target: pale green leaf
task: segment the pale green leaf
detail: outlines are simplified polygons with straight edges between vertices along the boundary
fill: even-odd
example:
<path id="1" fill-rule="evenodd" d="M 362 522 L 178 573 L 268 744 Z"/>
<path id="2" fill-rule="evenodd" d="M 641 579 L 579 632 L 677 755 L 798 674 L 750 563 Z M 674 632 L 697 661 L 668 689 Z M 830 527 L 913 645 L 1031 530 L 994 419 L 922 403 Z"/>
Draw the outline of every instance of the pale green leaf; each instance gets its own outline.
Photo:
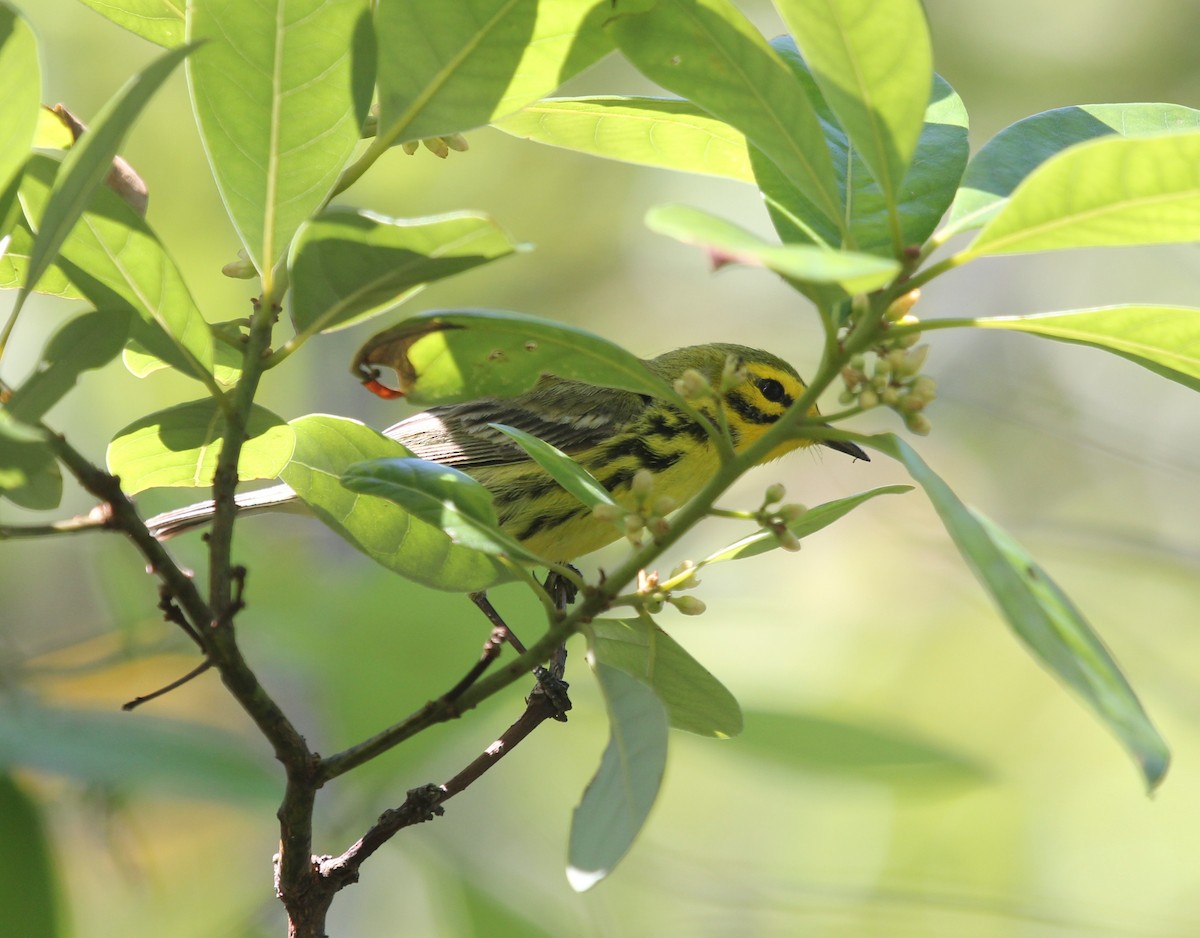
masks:
<path id="1" fill-rule="evenodd" d="M 1020 316 L 973 319 L 970 324 L 977 327 L 1012 330 L 1109 351 L 1194 390 L 1200 391 L 1200 309 L 1187 307 L 1127 305 Z"/>
<path id="2" fill-rule="evenodd" d="M 737 700 L 717 679 L 674 640 L 649 619 L 614 619 L 600 618 L 584 625 L 584 631 L 589 640 L 589 662 L 619 669 L 650 687 L 666 709 L 671 727 L 704 736 L 726 738 L 737 736 L 742 730 L 742 715 Z"/>
<path id="3" fill-rule="evenodd" d="M 1043 162 L 1021 182 L 964 253 L 964 258 L 1071 248 L 1172 243 L 1200 241 L 1200 133 L 1191 132 L 1150 137 L 1104 137 L 1077 144 Z"/>
<path id="4" fill-rule="evenodd" d="M 954 232 L 980 227 L 1002 207 L 1015 188 L 1035 169 L 1049 158 L 1074 144 L 1104 136 L 1137 137 L 1200 130 L 1200 111 L 1180 105 L 1151 103 L 1117 103 L 1063 107 L 1033 115 L 1007 127 L 986 143 L 970 162 L 950 211 L 948 223 L 942 237 Z"/>
<path id="5" fill-rule="evenodd" d="M 106 458 L 109 471 L 120 477 L 123 490 L 130 494 L 156 487 L 201 487 L 211 485 L 226 431 L 224 416 L 214 400 L 205 399 L 172 407 L 143 417 L 119 431 L 109 445 Z M 247 437 L 240 454 L 238 476 L 241 481 L 276 478 L 292 455 L 294 439 L 291 429 L 281 418 L 255 404 L 247 419 Z"/>
<path id="6" fill-rule="evenodd" d="M 236 0 L 209 0 L 188 5 L 188 36 L 206 43 L 189 62 L 188 75 L 197 122 L 222 198 L 252 262 L 264 278 L 283 257 L 298 227 L 323 204 L 358 142 L 370 102 L 374 70 L 367 0 L 265 0 L 251 4 Z"/>
<path id="7" fill-rule="evenodd" d="M 25 19 L 9 6 L 4 4 L 0 6 L 0 190 L 4 190 L 24 165 L 33 142 L 41 108 L 41 75 L 36 38 Z M 0 231 L 1 236 L 9 231 Z"/>
<path id="8" fill-rule="evenodd" d="M 292 286 L 292 318 L 298 333 L 311 334 L 347 327 L 386 310 L 407 299 L 432 282 L 471 269 L 513 253 L 517 246 L 488 215 L 464 212 L 424 218 L 394 219 L 358 211 L 332 210 L 307 223 L 299 233 L 291 262 Z"/>
<path id="9" fill-rule="evenodd" d="M 547 95 L 609 51 L 612 46 L 600 26 L 611 13 L 609 0 L 474 0 L 458 3 L 415 3 L 408 0 L 379 0 L 374 20 L 379 44 L 379 137 L 385 145 L 460 132 L 483 126 Z"/>
<path id="10" fill-rule="evenodd" d="M 924 490 L 965 560 L 989 593 L 1010 627 L 1039 661 L 1082 699 L 1134 757 L 1150 790 L 1161 782 L 1170 761 L 1169 751 L 1109 652 L 1078 610 L 1047 574 L 1008 534 L 978 512 L 966 506 L 905 442 L 889 434 L 872 437 L 869 444 L 901 462 Z"/>
<path id="11" fill-rule="evenodd" d="M 485 589 L 511 578 L 513 574 L 496 559 L 478 551 L 455 545 L 441 529 L 428 524 L 388 500 L 354 493 L 342 486 L 340 476 L 350 466 L 370 459 L 412 456 L 402 445 L 355 421 L 331 416 L 310 415 L 291 421 L 296 437 L 294 454 L 280 476 L 324 523 L 358 549 L 382 565 L 418 583 L 441 590 L 467 592 Z"/>
<path id="12" fill-rule="evenodd" d="M 696 208 L 682 205 L 662 205 L 651 209 L 646 215 L 646 224 L 651 230 L 707 249 L 715 264 L 736 263 L 769 269 L 790 280 L 806 283 L 839 285 L 849 293 L 868 292 L 883 286 L 895 277 L 901 269 L 898 261 L 873 255 L 832 249 L 808 244 L 773 244 L 736 225 Z"/>
<path id="13" fill-rule="evenodd" d="M 891 0 L 885 4 L 872 0 L 774 0 L 818 84 L 829 107 L 873 176 L 891 213 L 894 252 L 904 248 L 897 212 L 903 187 L 923 127 L 931 90 L 932 56 L 925 16 L 919 0 Z"/>
<path id="14" fill-rule="evenodd" d="M 608 710 L 611 735 L 600 765 L 573 814 L 568 851 L 568 880 L 575 891 L 585 891 L 608 875 L 628 850 L 641 829 L 658 794 L 666 764 L 668 720 L 665 709 L 651 688 L 620 670 L 600 663 L 593 667 Z"/>
<path id="15" fill-rule="evenodd" d="M 173 47 L 182 43 L 184 36 L 184 16 L 185 0 L 80 0 L 113 23 L 141 37 L 164 47 Z"/>
<path id="16" fill-rule="evenodd" d="M 615 15 L 609 27 L 621 51 L 648 77 L 669 90 L 696 103 L 708 113 L 741 131 L 807 199 L 826 226 L 841 231 L 843 219 L 832 162 L 816 113 L 786 64 L 729 0 L 661 0 L 648 11 Z"/>

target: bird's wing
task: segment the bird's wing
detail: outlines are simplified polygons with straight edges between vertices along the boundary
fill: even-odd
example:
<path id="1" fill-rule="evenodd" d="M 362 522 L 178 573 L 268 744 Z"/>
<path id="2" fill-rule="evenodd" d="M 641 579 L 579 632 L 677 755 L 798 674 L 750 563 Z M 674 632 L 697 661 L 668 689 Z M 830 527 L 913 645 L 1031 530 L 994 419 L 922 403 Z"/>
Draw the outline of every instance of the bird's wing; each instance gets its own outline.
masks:
<path id="1" fill-rule="evenodd" d="M 398 423 L 383 432 L 412 450 L 416 456 L 461 468 L 496 465 L 528 460 L 524 451 L 507 436 L 487 425 L 494 422 L 521 429 L 568 453 L 578 452 L 600 443 L 630 421 L 645 407 L 646 401 L 638 394 L 547 376 L 531 391 L 511 399 L 490 399 L 432 408 Z"/>

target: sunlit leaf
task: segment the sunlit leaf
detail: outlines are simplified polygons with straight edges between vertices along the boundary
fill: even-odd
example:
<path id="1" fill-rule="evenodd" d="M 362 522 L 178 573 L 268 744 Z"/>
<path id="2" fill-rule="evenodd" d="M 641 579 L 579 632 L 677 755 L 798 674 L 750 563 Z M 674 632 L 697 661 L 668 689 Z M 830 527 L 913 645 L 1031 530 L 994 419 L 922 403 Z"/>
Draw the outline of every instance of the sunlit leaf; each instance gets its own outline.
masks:
<path id="1" fill-rule="evenodd" d="M 480 483 L 461 471 L 435 462 L 411 457 L 390 457 L 350 465 L 341 475 L 342 484 L 352 492 L 379 497 L 395 503 L 425 523 L 445 532 L 453 543 L 494 556 L 537 563 L 539 558 L 525 550 L 514 540 L 500 531 L 490 492 Z"/>
<path id="2" fill-rule="evenodd" d="M 463 592 L 486 589 L 514 575 L 496 559 L 478 551 L 455 545 L 442 529 L 429 525 L 389 500 L 353 493 L 341 484 L 341 474 L 350 466 L 370 459 L 412 456 L 401 444 L 355 421 L 332 416 L 310 415 L 291 421 L 296 436 L 294 454 L 280 476 L 324 523 L 357 548 L 382 565 L 418 583 L 437 589 Z"/>
<path id="3" fill-rule="evenodd" d="M 85 4 L 114 23 L 145 39 L 165 47 L 172 47 L 184 42 L 184 16 L 185 0 L 80 0 Z"/>
<path id="4" fill-rule="evenodd" d="M 924 13 L 918 0 L 891 0 L 885 4 L 871 0 L 776 0 L 776 5 L 817 82 L 828 105 L 878 185 L 886 205 L 895 211 L 924 123 L 932 76 L 932 54 Z M 893 250 L 904 247 L 898 218 L 893 214 Z"/>
<path id="5" fill-rule="evenodd" d="M 880 487 L 813 507 L 795 520 L 788 523 L 787 528 L 798 538 L 803 538 L 830 525 L 863 503 L 877 496 L 888 494 L 901 494 L 913 490 L 911 485 L 892 485 Z M 710 555 L 700 562 L 700 566 L 722 561 L 748 558 L 778 548 L 781 542 L 772 530 L 761 529 Z"/>
<path id="6" fill-rule="evenodd" d="M 1114 353 L 1194 390 L 1200 391 L 1200 309 L 1188 307 L 1127 305 L 1020 316 L 980 318 L 968 321 L 972 326 L 1023 332 L 1065 342 L 1093 347 Z"/>
<path id="7" fill-rule="evenodd" d="M 801 244 L 773 244 L 734 224 L 704 211 L 684 205 L 662 205 L 651 209 L 646 215 L 646 224 L 652 230 L 707 249 L 715 264 L 734 263 L 767 268 L 789 279 L 808 283 L 839 284 L 849 293 L 868 292 L 884 285 L 900 272 L 899 261 L 872 255 Z"/>
<path id="8" fill-rule="evenodd" d="M 585 97 L 581 98 L 552 98 L 540 101 L 495 124 L 498 130 L 532 141 L 610 159 L 673 170 L 724 177 L 754 183 L 745 137 L 730 125 L 711 116 L 692 102 L 677 99 L 638 97 Z"/>
<path id="9" fill-rule="evenodd" d="M 224 415 L 215 400 L 205 399 L 172 407 L 141 418 L 119 431 L 109 445 L 106 456 L 109 471 L 120 477 L 123 489 L 130 494 L 156 487 L 198 487 L 211 485 L 226 431 Z M 276 478 L 292 455 L 294 439 L 292 430 L 283 420 L 264 408 L 254 405 L 247 419 L 247 438 L 242 448 L 238 465 L 239 481 Z"/>
<path id="10" fill-rule="evenodd" d="M 742 730 L 742 715 L 737 700 L 715 677 L 665 632 L 648 619 L 616 619 L 600 618 L 586 624 L 583 629 L 588 638 L 590 661 L 618 669 L 648 685 L 665 707 L 672 727 L 700 735 L 721 738 L 737 736 Z"/>
<path id="11" fill-rule="evenodd" d="M 966 562 L 984 585 L 1013 631 L 1046 668 L 1074 691 L 1133 755 L 1150 789 L 1156 787 L 1166 772 L 1170 757 L 1167 746 L 1150 721 L 1135 694 L 1106 648 L 1074 605 L 1039 565 L 1003 530 L 975 510 L 968 508 L 905 442 L 890 434 L 871 438 L 871 445 L 901 462 L 924 489 Z"/>
<path id="12" fill-rule="evenodd" d="M 1174 243 L 1200 241 L 1200 133 L 1193 132 L 1149 137 L 1109 136 L 1077 144 L 1043 162 L 1018 185 L 1007 200 L 963 254 L 968 257 L 1085 247 Z"/>
<path id="13" fill-rule="evenodd" d="M 608 25 L 621 51 L 648 77 L 742 132 L 809 201 L 817 215 L 836 230 L 841 230 L 842 216 L 832 162 L 814 108 L 780 57 L 729 0 L 660 0 L 648 12 L 618 13 Z"/>
<path id="14" fill-rule="evenodd" d="M 1031 172 L 1048 159 L 1068 147 L 1086 140 L 1107 136 L 1137 137 L 1200 130 L 1200 111 L 1180 105 L 1151 103 L 1117 103 L 1063 107 L 1033 115 L 1007 127 L 986 143 L 970 161 L 951 209 L 944 237 L 950 233 L 980 227 L 1000 209 L 1014 190 Z"/>
<path id="15" fill-rule="evenodd" d="M 611 736 L 598 769 L 573 815 L 568 851 L 568 881 L 576 891 L 586 891 L 610 873 L 630 847 L 642 827 L 657 796 L 665 768 L 668 722 L 664 707 L 649 687 L 618 669 L 599 663 L 593 667 L 608 710 Z"/>
<path id="16" fill-rule="evenodd" d="M 265 278 L 282 258 L 299 226 L 324 202 L 358 141 L 371 98 L 374 54 L 367 0 L 265 0 L 249 4 L 238 0 L 209 0 L 188 5 L 188 38 L 207 40 L 188 66 L 188 76 L 200 132 L 226 208 L 255 267 Z"/>
<path id="17" fill-rule="evenodd" d="M 483 126 L 547 95 L 612 49 L 600 25 L 612 13 L 608 0 L 472 0 L 470 4 L 415 3 L 404 0 L 379 0 L 374 19 L 379 45 L 379 137 L 389 145 L 415 139 L 451 134 Z"/>
<path id="18" fill-rule="evenodd" d="M 5 189 L 20 170 L 28 157 L 39 119 L 41 95 L 41 75 L 36 38 L 25 19 L 4 3 L 0 8 L 0 190 Z M 9 233 L 1 230 L 0 235 Z"/>
<path id="19" fill-rule="evenodd" d="M 641 360 L 618 346 L 585 330 L 514 312 L 486 310 L 435 310 L 410 318 L 370 339 L 359 351 L 351 368 L 365 379 L 374 378 L 380 365 L 396 370 L 401 390 L 411 403 L 422 405 L 468 401 L 490 396 L 511 397 L 531 388 L 545 373 L 674 400 L 678 397 L 671 386 L 651 372 Z"/>
<path id="20" fill-rule="evenodd" d="M 477 267 L 513 253 L 517 246 L 488 215 L 464 212 L 426 218 L 395 219 L 349 210 L 332 210 L 302 227 L 291 262 L 293 295 L 292 318 L 298 332 L 309 334 L 347 327 L 379 313 L 411 297 L 429 283 Z"/>

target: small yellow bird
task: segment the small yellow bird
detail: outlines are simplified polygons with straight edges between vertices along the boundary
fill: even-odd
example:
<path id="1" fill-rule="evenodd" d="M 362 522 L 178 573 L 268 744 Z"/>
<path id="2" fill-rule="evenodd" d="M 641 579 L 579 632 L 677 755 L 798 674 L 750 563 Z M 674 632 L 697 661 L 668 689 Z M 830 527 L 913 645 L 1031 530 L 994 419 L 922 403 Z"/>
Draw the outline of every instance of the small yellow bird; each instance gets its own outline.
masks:
<path id="1" fill-rule="evenodd" d="M 618 527 L 593 515 L 591 510 L 563 489 L 511 439 L 488 424 L 497 423 L 521 429 L 567 453 L 592 474 L 620 502 L 630 502 L 630 485 L 640 469 L 652 475 L 654 496 L 666 496 L 679 506 L 695 495 L 719 468 L 720 457 L 705 428 L 671 403 L 645 395 L 545 375 L 532 390 L 518 396 L 435 407 L 401 421 L 383 432 L 418 457 L 458 468 L 475 478 L 492 493 L 501 528 L 538 556 L 564 563 L 605 546 L 621 536 Z M 793 367 L 768 352 L 731 344 L 705 344 L 677 349 L 644 362 L 647 368 L 671 384 L 692 369 L 718 389 L 729 359 L 748 377 L 719 397 L 735 452 L 743 450 L 764 434 L 806 389 Z M 213 503 L 208 501 L 158 515 L 146 523 L 156 538 L 164 539 L 212 520 Z M 284 509 L 296 504 L 295 492 L 284 484 L 236 495 L 238 509 L 249 512 Z M 796 438 L 775 447 L 761 463 L 817 442 L 858 459 L 869 460 L 865 452 L 850 442 Z M 718 402 L 712 397 L 697 399 L 696 408 L 711 415 Z"/>

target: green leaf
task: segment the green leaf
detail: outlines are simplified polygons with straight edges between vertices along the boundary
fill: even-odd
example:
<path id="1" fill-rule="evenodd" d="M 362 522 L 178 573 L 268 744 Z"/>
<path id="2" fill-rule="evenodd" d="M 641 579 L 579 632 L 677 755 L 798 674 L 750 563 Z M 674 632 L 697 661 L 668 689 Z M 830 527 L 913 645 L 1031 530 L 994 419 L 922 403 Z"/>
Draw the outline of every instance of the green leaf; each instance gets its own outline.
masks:
<path id="1" fill-rule="evenodd" d="M 754 178 L 744 135 L 723 121 L 715 119 L 692 102 L 676 99 L 639 97 L 546 98 L 493 125 L 505 133 L 544 144 L 600 157 L 653 167 L 723 177 L 753 184 Z"/>
<path id="2" fill-rule="evenodd" d="M 600 765 L 573 814 L 568 851 L 568 881 L 577 892 L 585 891 L 607 876 L 625 854 L 642 827 L 657 796 L 666 766 L 668 717 L 654 692 L 640 681 L 615 668 L 597 662 L 593 668 L 607 705 L 611 735 Z"/>
<path id="3" fill-rule="evenodd" d="M 402 445 L 355 421 L 323 415 L 310 415 L 291 422 L 297 440 L 292 458 L 280 476 L 320 519 L 352 545 L 382 565 L 418 583 L 436 589 L 467 592 L 486 589 L 512 578 L 513 573 L 497 560 L 481 552 L 453 544 L 441 529 L 428 524 L 388 500 L 353 493 L 341 484 L 340 477 L 349 466 L 371 459 L 412 456 Z"/>
<path id="4" fill-rule="evenodd" d="M 63 487 L 62 475 L 52 451 L 42 442 L 23 442 L 11 431 L 0 433 L 0 495 L 21 507 L 31 510 L 49 510 L 58 506 L 62 499 Z M 11 425 L 12 417 L 8 415 L 3 423 Z"/>
<path id="5" fill-rule="evenodd" d="M 109 471 L 120 477 L 123 490 L 130 494 L 156 487 L 199 487 L 211 485 L 226 429 L 224 417 L 215 400 L 205 399 L 176 406 L 148 415 L 123 428 L 110 443 L 106 455 Z M 283 420 L 264 408 L 254 405 L 247 421 L 247 438 L 239 455 L 238 478 L 242 481 L 276 478 L 290 459 L 294 443 L 293 431 Z"/>
<path id="6" fill-rule="evenodd" d="M 20 216 L 11 232 L 12 238 L 0 262 L 0 289 L 18 289 L 28 282 L 29 258 L 33 246 L 34 236 L 25 218 Z M 67 299 L 82 299 L 83 295 L 72 283 L 57 263 L 51 263 L 31 290 L 35 293 L 56 296 Z"/>
<path id="7" fill-rule="evenodd" d="M 379 47 L 379 138 L 385 145 L 465 131 L 491 123 L 553 92 L 560 85 L 610 51 L 611 45 L 600 26 L 611 11 L 607 0 L 473 0 L 469 3 L 414 3 L 407 0 L 379 0 L 374 18 Z"/>
<path id="8" fill-rule="evenodd" d="M 38 803 L 23 790 L 8 773 L 0 774 L 0 837 L 7 848 L 0 854 L 0 900 L 3 904 L 6 928 L 13 934 L 53 938 L 67 934 L 61 909 L 61 893 L 51 845 Z"/>
<path id="9" fill-rule="evenodd" d="M 972 326 L 1023 332 L 1065 342 L 1093 347 L 1114 353 L 1193 390 L 1200 391 L 1200 309 L 1188 307 L 1127 305 L 1008 317 L 980 318 L 969 321 Z"/>
<path id="10" fill-rule="evenodd" d="M 184 14 L 185 0 L 80 0 L 85 4 L 112 22 L 145 39 L 164 47 L 172 47 L 182 44 L 184 37 Z"/>
<path id="11" fill-rule="evenodd" d="M 594 476 L 564 452 L 523 430 L 497 423 L 491 423 L 490 426 L 510 437 L 564 489 L 589 508 L 599 505 L 618 505 L 609 493 Z"/>
<path id="12" fill-rule="evenodd" d="M 24 18 L 4 3 L 0 8 L 0 190 L 4 190 L 20 171 L 28 157 L 38 124 L 41 98 L 41 76 L 36 38 Z M 9 233 L 1 230 L 0 235 Z"/>
<path id="13" fill-rule="evenodd" d="M 715 264 L 737 263 L 769 269 L 788 279 L 808 283 L 841 285 L 848 293 L 868 292 L 886 284 L 900 272 L 901 267 L 898 261 L 872 255 L 804 244 L 773 244 L 732 223 L 698 209 L 683 205 L 661 205 L 650 209 L 646 216 L 646 224 L 651 230 L 708 250 Z"/>
<path id="14" fill-rule="evenodd" d="M 131 323 L 130 338 L 122 356 L 124 365 L 133 376 L 143 378 L 164 369 L 171 368 L 189 377 L 201 378 L 190 355 L 156 324 L 136 318 Z M 217 325 L 204 322 L 204 329 L 208 333 L 213 351 L 213 363 L 212 376 L 219 386 L 227 388 L 235 384 L 242 373 L 243 357 L 241 348 L 235 348 L 220 340 L 216 333 Z"/>
<path id="15" fill-rule="evenodd" d="M 7 703 L 0 712 L 0 767 L 7 769 L 35 769 L 91 784 L 139 786 L 181 797 L 260 803 L 279 800 L 282 785 L 272 770 L 272 764 L 261 744 L 255 747 L 225 731 L 208 726 L 140 714 L 51 708 L 24 701 Z"/>
<path id="16" fill-rule="evenodd" d="M 48 438 L 48 432 L 41 428 L 24 422 L 13 415 L 7 407 L 0 406 L 0 439 L 17 443 L 28 443 L 45 442 Z"/>
<path id="17" fill-rule="evenodd" d="M 188 36 L 208 41 L 187 66 L 193 104 L 202 138 L 224 203 L 252 262 L 267 282 L 301 224 L 323 204 L 358 141 L 371 99 L 374 67 L 367 0 L 265 0 L 251 4 L 236 0 L 209 0 L 188 5 Z"/>
<path id="18" fill-rule="evenodd" d="M 1200 240 L 1200 132 L 1137 138 L 1104 137 L 1075 145 L 1042 163 L 1018 185 L 1007 202 L 991 218 L 962 256 L 967 259 L 980 256 L 1085 247 L 1174 243 Z"/>
<path id="19" fill-rule="evenodd" d="M 173 359 L 185 374 L 203 380 L 213 372 L 213 345 L 208 325 L 204 320 L 180 272 L 146 221 L 116 194 L 104 187 L 93 191 L 90 204 L 62 245 L 58 264 L 75 288 L 97 307 L 106 309 L 129 308 L 177 349 Z M 30 161 L 22 183 L 21 198 L 29 218 L 36 219 L 48 210 L 56 164 L 49 157 L 37 156 Z"/>
<path id="20" fill-rule="evenodd" d="M 912 490 L 912 486 L 900 484 L 880 487 L 851 496 L 825 503 L 810 509 L 797 519 L 788 523 L 787 527 L 798 538 L 803 538 L 820 530 L 835 522 L 858 506 L 875 497 L 888 494 L 901 494 Z M 777 548 L 781 545 L 774 532 L 764 528 L 735 542 L 705 558 L 696 566 L 702 566 L 716 562 L 748 558 Z"/>
<path id="21" fill-rule="evenodd" d="M 650 619 L 613 619 L 599 618 L 583 626 L 589 645 L 589 662 L 618 669 L 648 686 L 667 710 L 670 726 L 703 736 L 727 738 L 739 735 L 743 725 L 741 710 L 736 699 L 716 678 Z"/>
<path id="22" fill-rule="evenodd" d="M 692 101 L 717 118 L 740 130 L 804 196 L 827 225 L 840 232 L 843 223 L 832 162 L 814 109 L 787 66 L 750 23 L 728 0 L 660 0 L 649 12 L 616 15 L 608 25 L 620 49 L 641 72 L 660 85 Z"/>
<path id="23" fill-rule="evenodd" d="M 616 345 L 585 330 L 514 312 L 486 310 L 433 310 L 406 320 L 369 340 L 358 352 L 351 369 L 365 379 L 373 378 L 379 366 L 395 369 L 400 379 L 400 389 L 411 403 L 422 406 L 476 400 L 487 396 L 510 397 L 532 388 L 542 374 L 552 373 L 558 376 L 678 401 L 677 393 L 635 356 Z"/>
<path id="24" fill-rule="evenodd" d="M 47 344 L 36 370 L 13 394 L 7 406 L 19 418 L 30 423 L 40 421 L 51 407 L 73 388 L 83 371 L 100 368 L 119 355 L 128 335 L 131 314 L 125 310 L 93 310 L 70 320 L 59 329 Z"/>
<path id="25" fill-rule="evenodd" d="M 98 113 L 88 129 L 69 150 L 58 171 L 43 210 L 36 214 L 36 236 L 31 252 L 26 282 L 18 299 L 19 304 L 49 267 L 107 175 L 127 133 L 149 100 L 179 63 L 193 50 L 194 45 L 169 50 L 132 78 Z"/>
<path id="26" fill-rule="evenodd" d="M 395 219 L 349 210 L 335 210 L 324 213 L 304 226 L 298 234 L 292 260 L 292 319 L 298 333 L 328 332 L 356 324 L 409 298 L 430 283 L 482 265 L 513 253 L 517 246 L 487 214 L 463 212 L 427 218 Z"/>
<path id="27" fill-rule="evenodd" d="M 878 184 L 886 205 L 895 213 L 923 124 L 931 90 L 932 54 L 924 13 L 918 0 L 892 0 L 886 4 L 870 0 L 776 0 L 776 5 L 819 86 L 825 100 Z M 897 253 L 905 246 L 897 215 L 892 214 L 893 250 Z"/>
<path id="28" fill-rule="evenodd" d="M 352 492 L 380 497 L 399 505 L 420 520 L 445 532 L 453 543 L 493 556 L 537 564 L 544 561 L 524 549 L 514 540 L 500 531 L 490 492 L 480 483 L 461 471 L 432 461 L 409 457 L 391 457 L 352 464 L 341 474 L 342 484 Z"/>
<path id="29" fill-rule="evenodd" d="M 1151 791 L 1162 780 L 1170 760 L 1170 753 L 1120 669 L 1082 615 L 1048 575 L 1008 534 L 975 510 L 968 508 L 905 442 L 890 434 L 872 437 L 869 444 L 900 461 L 923 488 L 965 560 L 990 594 L 1013 631 L 1048 670 L 1075 691 L 1134 757 Z"/>
<path id="30" fill-rule="evenodd" d="M 856 777 L 927 780 L 931 774 L 974 781 L 986 780 L 986 772 L 969 759 L 916 738 L 908 733 L 810 713 L 785 713 L 747 711 L 745 732 L 738 742 L 739 750 L 797 771 Z"/>
<path id="31" fill-rule="evenodd" d="M 1200 111 L 1175 104 L 1122 103 L 1063 107 L 1033 115 L 1007 127 L 986 143 L 970 162 L 952 206 L 943 238 L 951 233 L 980 227 L 1002 207 L 1015 188 L 1035 169 L 1049 158 L 1074 144 L 1104 136 L 1140 137 L 1200 129 Z"/>
<path id="32" fill-rule="evenodd" d="M 790 37 L 782 36 L 772 42 L 816 112 L 829 150 L 832 154 L 842 214 L 848 220 L 852 242 L 857 250 L 895 258 L 893 211 L 898 215 L 904 245 L 921 245 L 936 228 L 954 196 L 969 155 L 967 112 L 960 98 L 940 76 L 935 76 L 914 158 L 893 204 L 874 180 L 865 161 L 821 95 L 820 89 Z M 751 151 L 752 165 L 777 232 L 785 243 L 822 243 L 834 235 L 820 220 L 819 210 L 762 155 Z"/>

